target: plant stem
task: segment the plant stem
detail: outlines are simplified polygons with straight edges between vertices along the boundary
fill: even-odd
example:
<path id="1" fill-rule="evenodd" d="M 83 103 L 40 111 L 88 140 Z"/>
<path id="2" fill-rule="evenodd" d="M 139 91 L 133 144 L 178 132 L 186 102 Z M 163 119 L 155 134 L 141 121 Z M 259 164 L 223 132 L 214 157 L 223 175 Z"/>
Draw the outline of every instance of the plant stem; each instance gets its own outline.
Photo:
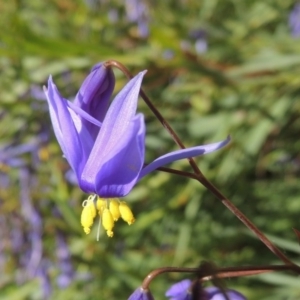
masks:
<path id="1" fill-rule="evenodd" d="M 195 173 L 193 177 L 208 189 L 220 201 L 249 229 L 269 248 L 271 252 L 275 254 L 278 258 L 288 265 L 293 266 L 298 269 L 299 274 L 300 272 L 300 268 L 295 264 L 278 248 L 245 216 L 239 209 L 216 188 L 203 174 L 198 167 L 196 163 L 193 158 L 188 158 L 189 163 Z M 161 123 L 166 130 L 168 131 L 175 142 L 181 149 L 185 149 L 184 145 L 178 136 L 169 124 L 163 117 L 142 89 L 140 91 L 140 95 L 156 117 Z M 115 67 L 121 70 L 129 79 L 133 78 L 133 77 L 126 67 L 122 64 L 118 62 L 113 60 L 109 60 L 104 63 L 104 67 Z M 177 171 L 169 168 L 167 172 L 176 174 Z M 168 168 L 160 168 L 158 169 L 166 171 Z M 193 178 L 189 175 L 192 173 L 186 173 L 188 177 Z M 181 175 L 184 173 L 178 174 L 176 175 Z"/>
<path id="2" fill-rule="evenodd" d="M 256 275 L 276 271 L 288 271 L 286 270 L 294 271 L 299 274 L 299 269 L 293 266 L 283 265 L 263 265 L 261 266 L 255 266 L 233 267 L 218 268 L 212 269 L 207 269 L 202 266 L 196 268 L 174 267 L 165 267 L 159 268 L 149 273 L 144 280 L 142 284 L 142 288 L 146 290 L 148 289 L 151 282 L 154 278 L 164 273 L 196 273 L 198 277 L 201 281 L 208 281 L 214 278 L 227 278 Z"/>

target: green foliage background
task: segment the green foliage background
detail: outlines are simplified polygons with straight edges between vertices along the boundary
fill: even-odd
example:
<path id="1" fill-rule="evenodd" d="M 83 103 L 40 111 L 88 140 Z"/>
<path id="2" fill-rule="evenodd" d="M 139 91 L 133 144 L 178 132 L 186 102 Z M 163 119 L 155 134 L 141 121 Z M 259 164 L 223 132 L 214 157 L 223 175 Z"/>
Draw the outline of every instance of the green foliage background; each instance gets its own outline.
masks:
<path id="1" fill-rule="evenodd" d="M 149 20 L 149 37 L 140 36 L 137 24 L 128 20 L 123 0 L 99 1 L 76 0 L 16 1 L 0 1 L 0 119 L 0 158 L 6 157 L 1 164 L 0 204 L 1 299 L 44 299 L 45 289 L 39 275 L 29 276 L 21 257 L 30 249 L 31 220 L 24 208 L 22 197 L 26 192 L 30 202 L 42 219 L 40 229 L 42 236 L 42 262 L 47 262 L 46 277 L 51 284 L 51 299 L 126 299 L 151 270 L 164 266 L 178 266 L 195 267 L 203 260 L 209 260 L 220 266 L 235 266 L 278 263 L 277 258 L 259 241 L 216 199 L 197 182 L 161 172 L 154 172 L 141 181 L 126 199 L 134 211 L 137 221 L 130 227 L 121 222 L 117 222 L 114 238 L 110 239 L 102 232 L 100 242 L 95 242 L 96 226 L 90 235 L 85 236 L 80 225 L 81 202 L 88 196 L 66 180 L 65 175 L 69 168 L 54 137 L 47 109 L 47 104 L 31 91 L 39 91 L 51 73 L 64 98 L 72 99 L 93 64 L 110 58 L 124 63 L 134 75 L 141 70 L 149 70 L 142 85 L 157 107 L 174 128 L 187 146 L 218 141 L 231 134 L 233 142 L 226 149 L 197 159 L 199 167 L 226 196 L 293 259 L 297 262 L 300 248 L 291 228 L 299 228 L 300 200 L 299 176 L 300 172 L 299 140 L 300 124 L 300 39 L 292 38 L 288 24 L 288 16 L 295 2 L 290 0 L 242 1 L 228 0 L 144 1 Z M 300 299 L 299 280 L 291 274 L 278 273 L 248 278 L 227 280 L 227 285 L 242 292 L 250 299 Z M 172 140 L 141 100 L 138 108 L 147 116 L 147 161 L 177 148 Z M 56 249 L 58 231 L 66 238 L 74 273 L 71 284 L 63 290 L 56 281 L 61 271 Z M 168 274 L 157 277 L 150 286 L 156 299 L 163 299 L 169 285 L 189 275 Z M 191 30 L 205 30 L 208 47 L 206 53 L 197 53 Z M 126 83 L 126 78 L 116 70 L 117 83 L 116 92 Z M 180 161 L 171 166 L 178 169 L 190 170 L 187 161 Z M 13 232 L 18 232 L 19 251 L 13 250 Z M 31 145 L 30 150 L 18 151 L 27 145 Z"/>

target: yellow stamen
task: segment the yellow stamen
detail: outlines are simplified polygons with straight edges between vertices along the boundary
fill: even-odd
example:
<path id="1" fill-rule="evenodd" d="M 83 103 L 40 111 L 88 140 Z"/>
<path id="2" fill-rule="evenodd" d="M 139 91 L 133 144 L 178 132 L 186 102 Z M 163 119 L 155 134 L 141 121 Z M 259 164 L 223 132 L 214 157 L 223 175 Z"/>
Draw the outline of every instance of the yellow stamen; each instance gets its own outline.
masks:
<path id="1" fill-rule="evenodd" d="M 118 199 L 116 198 L 112 198 L 111 200 L 110 198 L 109 209 L 113 217 L 114 221 L 116 221 L 120 218 L 119 203 Z"/>
<path id="2" fill-rule="evenodd" d="M 98 197 L 96 202 L 96 206 L 100 216 L 102 214 L 104 209 L 107 205 L 107 200 L 106 200 L 102 198 Z"/>
<path id="3" fill-rule="evenodd" d="M 102 215 L 102 224 L 107 233 L 107 234 L 109 237 L 113 237 L 113 232 L 112 230 L 114 226 L 114 222 L 113 217 L 111 213 L 108 208 L 104 208 Z"/>
<path id="4" fill-rule="evenodd" d="M 81 224 L 83 227 L 85 233 L 88 234 L 90 233 L 90 227 L 93 225 L 94 219 L 96 215 L 96 209 L 92 199 L 89 198 L 83 202 L 83 209 L 81 215 Z"/>
<path id="5" fill-rule="evenodd" d="M 119 206 L 120 216 L 121 214 L 122 219 L 130 225 L 134 223 L 135 219 L 131 210 L 127 204 L 125 203 L 127 202 L 122 201 Z"/>
<path id="6" fill-rule="evenodd" d="M 99 222 L 99 226 L 101 222 L 109 237 L 113 237 L 113 232 L 114 222 L 118 220 L 121 216 L 124 221 L 130 225 L 134 223 L 135 219 L 131 210 L 128 205 L 124 201 L 120 202 L 118 198 L 101 198 L 96 195 L 92 195 L 88 197 L 88 199 L 84 200 L 82 205 L 83 209 L 81 215 L 81 224 L 85 233 L 89 234 L 95 218 L 97 214 L 97 210 L 100 217 Z M 98 226 L 97 240 L 99 240 L 99 228 Z"/>

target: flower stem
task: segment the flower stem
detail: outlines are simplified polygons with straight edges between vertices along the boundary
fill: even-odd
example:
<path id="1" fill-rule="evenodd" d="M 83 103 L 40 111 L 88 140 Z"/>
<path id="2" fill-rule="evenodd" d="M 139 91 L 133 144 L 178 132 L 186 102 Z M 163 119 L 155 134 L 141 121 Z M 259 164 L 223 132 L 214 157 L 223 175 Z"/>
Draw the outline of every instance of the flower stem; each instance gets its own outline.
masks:
<path id="1" fill-rule="evenodd" d="M 201 265 L 201 266 L 196 268 L 174 267 L 165 267 L 159 268 L 149 273 L 144 280 L 142 284 L 142 289 L 148 289 L 151 282 L 154 278 L 164 273 L 196 273 L 200 281 L 207 281 L 211 280 L 215 278 L 229 278 L 236 277 L 257 275 L 275 271 L 294 271 L 299 274 L 299 269 L 291 265 L 272 265 L 252 266 L 236 267 L 214 268 L 205 268 Z"/>
<path id="2" fill-rule="evenodd" d="M 297 268 L 299 275 L 300 273 L 300 268 L 295 264 L 278 248 L 245 216 L 239 209 L 216 188 L 203 174 L 198 167 L 196 163 L 193 158 L 188 158 L 189 163 L 192 168 L 194 172 L 193 177 L 189 176 L 192 174 L 186 172 L 186 176 L 197 180 L 215 195 L 218 200 L 220 201 L 249 229 L 268 247 L 270 251 L 286 264 Z M 181 149 L 185 149 L 184 145 L 178 136 L 167 121 L 163 117 L 153 104 L 149 98 L 141 88 L 140 95 L 156 117 L 166 129 L 169 133 L 175 142 Z M 109 60 L 104 63 L 104 67 L 115 67 L 122 71 L 129 79 L 133 78 L 133 77 L 126 67 L 122 64 L 114 60 Z M 176 170 L 164 168 L 160 168 L 158 169 L 172 173 L 178 172 Z M 177 173 L 178 176 L 183 174 L 180 170 L 181 174 Z"/>

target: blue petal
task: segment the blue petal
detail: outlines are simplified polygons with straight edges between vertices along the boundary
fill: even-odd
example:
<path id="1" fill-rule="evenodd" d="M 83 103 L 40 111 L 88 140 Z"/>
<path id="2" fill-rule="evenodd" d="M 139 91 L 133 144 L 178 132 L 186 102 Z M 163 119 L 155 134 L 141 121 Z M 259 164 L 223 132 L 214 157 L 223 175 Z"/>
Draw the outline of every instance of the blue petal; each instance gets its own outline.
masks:
<path id="1" fill-rule="evenodd" d="M 139 178 L 140 179 L 152 171 L 164 165 L 168 164 L 177 160 L 193 157 L 213 152 L 223 147 L 229 143 L 230 141 L 230 137 L 227 137 L 227 139 L 223 141 L 216 143 L 206 145 L 198 146 L 180 150 L 175 151 L 162 156 L 158 158 L 148 165 L 142 169 Z"/>
<path id="2" fill-rule="evenodd" d="M 144 290 L 143 288 L 139 287 L 134 292 L 128 299 L 129 300 L 154 300 L 154 299 L 150 291 L 148 290 Z"/>
<path id="3" fill-rule="evenodd" d="M 80 88 L 75 98 L 74 105 L 79 107 L 83 110 L 89 115 L 101 122 L 102 122 L 106 114 L 110 98 L 112 94 L 115 84 L 115 80 L 114 75 L 111 69 L 104 67 L 102 63 L 100 63 L 92 69 L 91 73 L 87 76 Z M 97 127 L 87 121 L 83 120 L 85 126 L 93 137 L 95 139 L 99 131 L 99 127 Z"/>
<path id="4" fill-rule="evenodd" d="M 94 192 L 103 197 L 120 197 L 126 195 L 131 189 L 136 181 L 144 160 L 144 138 L 145 132 L 144 121 L 142 115 L 135 116 L 139 92 L 142 79 L 145 72 L 141 72 L 128 83 L 120 92 L 112 103 L 107 113 L 90 155 L 79 182 L 82 189 L 87 192 Z"/>
<path id="5" fill-rule="evenodd" d="M 75 172 L 80 161 L 82 154 L 81 144 L 75 126 L 71 117 L 68 109 L 66 100 L 60 95 L 50 76 L 48 82 L 48 90 L 45 89 L 45 94 L 46 94 L 49 106 L 50 115 L 55 134 L 65 156 L 69 162 Z"/>
<path id="6" fill-rule="evenodd" d="M 170 297 L 170 300 L 191 300 L 192 296 L 190 289 L 192 282 L 191 280 L 187 279 L 181 281 L 176 283 L 169 288 L 165 294 L 166 297 Z"/>
<path id="7" fill-rule="evenodd" d="M 144 163 L 145 141 L 145 128 L 143 115 L 138 115 L 132 123 L 132 128 L 129 129 L 130 135 L 128 133 L 127 138 L 124 138 L 109 156 L 109 160 L 104 158 L 104 162 L 101 168 L 101 172 L 98 173 L 95 184 L 95 192 L 102 197 L 123 197 L 128 194 L 136 183 L 137 180 Z"/>
<path id="8" fill-rule="evenodd" d="M 220 289 L 216 287 L 208 287 L 206 288 L 205 289 L 205 293 L 206 291 L 209 300 L 226 300 L 226 299 Z M 229 299 L 232 300 L 246 300 L 246 298 L 240 293 L 234 290 L 226 290 L 226 293 Z"/>
<path id="9" fill-rule="evenodd" d="M 95 144 L 102 144 L 102 151 L 104 151 L 103 146 L 106 152 L 110 152 L 116 147 L 123 135 L 127 133 L 130 124 L 136 113 L 138 99 L 141 83 L 145 72 L 141 72 L 127 83 L 127 84 L 120 92 L 116 97 L 112 103 L 105 117 L 105 119 L 102 125 L 100 133 Z"/>
<path id="10" fill-rule="evenodd" d="M 88 151 L 87 146 L 92 144 L 88 134 L 85 130 L 80 121 L 74 112 L 72 112 L 68 106 L 68 102 L 61 96 L 52 80 L 52 78 L 50 75 L 48 82 L 48 89 L 45 88 L 45 93 L 47 97 L 49 107 L 50 115 L 55 134 L 58 141 L 65 156 L 78 178 L 84 165 L 87 158 Z M 86 144 L 82 144 L 82 140 L 81 133 L 85 138 Z"/>
<path id="11" fill-rule="evenodd" d="M 79 116 L 81 117 L 81 123 L 83 119 L 99 127 L 100 128 L 102 124 L 101 122 L 96 119 L 79 107 L 77 106 L 73 103 L 69 101 L 67 101 L 67 106 Z"/>
<path id="12" fill-rule="evenodd" d="M 192 283 L 192 281 L 188 279 L 184 279 L 186 280 L 183 280 L 174 284 L 166 291 L 165 296 L 168 297 L 175 297 L 183 293 L 187 293 L 187 292 L 190 287 Z"/>

